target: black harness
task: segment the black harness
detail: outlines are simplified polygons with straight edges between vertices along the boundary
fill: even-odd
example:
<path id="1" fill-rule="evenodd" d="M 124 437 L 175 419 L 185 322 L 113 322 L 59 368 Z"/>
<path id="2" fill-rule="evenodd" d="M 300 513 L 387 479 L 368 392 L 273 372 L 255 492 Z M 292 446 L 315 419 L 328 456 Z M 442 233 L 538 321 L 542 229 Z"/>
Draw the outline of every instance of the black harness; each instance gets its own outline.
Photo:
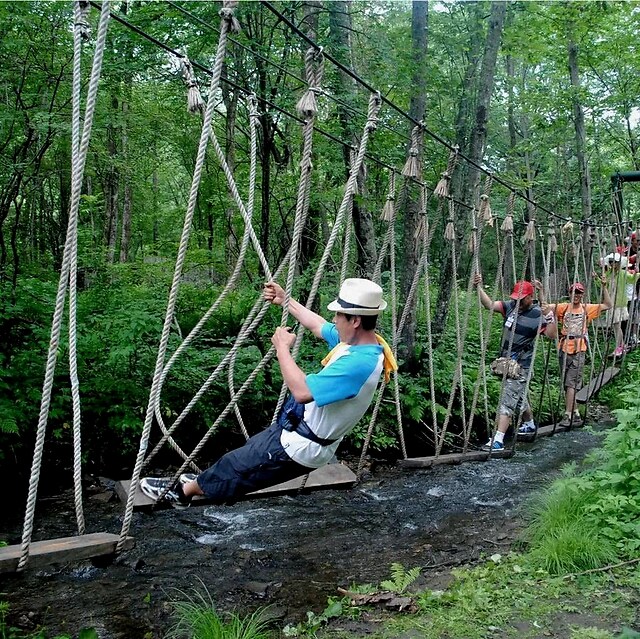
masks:
<path id="1" fill-rule="evenodd" d="M 303 419 L 304 415 L 304 404 L 296 402 L 294 398 L 290 396 L 285 403 L 277 420 L 279 426 L 288 431 L 296 433 L 307 439 L 323 446 L 328 446 L 338 441 L 338 439 L 328 439 L 317 436 Z"/>

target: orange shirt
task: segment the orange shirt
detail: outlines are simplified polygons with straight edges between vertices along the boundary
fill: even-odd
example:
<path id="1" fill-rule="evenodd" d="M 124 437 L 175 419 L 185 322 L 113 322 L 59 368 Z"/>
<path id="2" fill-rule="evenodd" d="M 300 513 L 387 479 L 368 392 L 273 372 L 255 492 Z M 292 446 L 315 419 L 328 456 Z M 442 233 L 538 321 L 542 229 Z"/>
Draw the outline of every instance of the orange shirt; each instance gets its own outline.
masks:
<path id="1" fill-rule="evenodd" d="M 600 304 L 581 304 L 576 308 L 570 303 L 562 303 L 557 305 L 556 310 L 556 316 L 559 322 L 562 322 L 561 334 L 559 348 L 568 354 L 573 354 L 579 352 L 583 352 L 587 350 L 587 328 L 590 322 L 600 315 Z"/>

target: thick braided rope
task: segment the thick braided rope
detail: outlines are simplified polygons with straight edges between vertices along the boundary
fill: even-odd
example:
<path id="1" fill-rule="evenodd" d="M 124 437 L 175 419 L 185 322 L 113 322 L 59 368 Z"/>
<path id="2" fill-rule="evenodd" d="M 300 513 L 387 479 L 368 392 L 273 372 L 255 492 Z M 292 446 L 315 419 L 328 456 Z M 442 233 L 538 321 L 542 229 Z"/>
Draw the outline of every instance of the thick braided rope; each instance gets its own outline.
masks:
<path id="1" fill-rule="evenodd" d="M 486 360 L 486 353 L 490 334 L 485 334 L 484 325 L 482 318 L 482 307 L 479 296 L 476 295 L 479 321 L 478 326 L 480 353 L 479 375 L 474 383 L 471 406 L 469 412 L 467 431 L 463 446 L 465 451 L 467 450 L 475 416 L 479 397 L 480 385 L 483 389 L 483 406 L 485 423 L 489 423 L 489 415 L 487 391 Z M 480 248 L 482 240 L 484 225 L 493 225 L 493 217 L 491 213 L 489 200 L 494 177 L 489 173 L 485 179 L 483 193 L 480 197 L 480 220 L 476 219 L 474 231 L 475 235 L 472 276 L 480 272 Z M 502 270 L 504 258 L 502 256 L 498 272 Z M 471 297 L 471 290 L 467 289 L 467 297 Z M 490 313 L 489 322 L 494 313 Z M 498 244 L 498 255 L 501 255 Z M 480 226 L 481 220 L 485 224 Z"/>
<path id="2" fill-rule="evenodd" d="M 527 378 L 522 398 L 522 402 L 527 398 L 530 384 L 532 378 L 535 365 L 537 350 L 540 340 L 540 330 L 545 315 L 541 312 L 538 324 L 538 333 L 535 339 L 532 352 L 531 367 L 530 372 Z M 527 246 L 527 257 L 531 259 L 532 269 L 532 279 L 536 279 L 533 268 L 535 265 L 535 233 L 533 238 L 529 239 Z M 513 427 L 516 433 L 521 421 L 522 413 L 520 409 L 520 404 L 513 419 Z M 515 436 L 510 450 L 515 450 L 517 439 Z M 525 270 L 521 279 L 523 279 L 526 272 L 526 259 L 525 261 Z M 509 356 L 511 349 L 511 343 L 509 349 Z"/>
<path id="3" fill-rule="evenodd" d="M 260 295 L 244 322 L 231 350 L 227 354 L 212 373 L 189 403 L 183 410 L 171 427 L 155 447 L 148 457 L 147 461 L 154 457 L 161 448 L 167 439 L 177 428 L 193 407 L 236 354 L 259 324 L 271 305 L 269 302 L 265 302 Z M 310 176 L 305 181 L 301 203 L 301 216 L 299 222 L 300 228 L 304 228 L 309 207 Z M 278 277 L 282 269 L 289 264 L 294 247 L 291 246 L 284 259 L 274 274 L 274 278 Z M 307 175 L 312 169 L 310 161 L 304 163 L 303 169 Z M 263 359 L 262 368 L 270 359 L 273 354 L 271 350 Z M 230 405 L 232 407 L 236 404 L 239 397 L 235 396 Z M 194 457 L 193 452 L 189 457 L 191 461 Z M 306 145 L 310 144 L 311 140 L 307 139 Z M 309 158 L 311 153 L 309 149 Z"/>
<path id="4" fill-rule="evenodd" d="M 289 305 L 292 295 L 294 279 L 298 262 L 301 240 L 309 209 L 312 170 L 313 134 L 317 105 L 315 93 L 320 91 L 324 70 L 324 58 L 310 47 L 305 54 L 305 67 L 306 77 L 309 87 L 305 97 L 301 98 L 297 109 L 305 118 L 303 125 L 303 148 L 300 163 L 300 176 L 297 195 L 292 240 L 287 262 L 287 278 L 285 286 L 285 299 L 282 306 L 281 321 L 281 326 L 286 326 L 289 313 Z M 274 423 L 284 403 L 287 391 L 287 386 L 283 381 L 271 422 Z M 296 359 L 299 352 L 300 342 L 297 338 L 291 356 Z"/>
<path id="5" fill-rule="evenodd" d="M 429 388 L 431 403 L 432 430 L 434 435 L 434 444 L 438 439 L 438 432 L 439 428 L 437 416 L 435 386 L 435 371 L 434 362 L 433 335 L 431 319 L 431 292 L 430 290 L 431 282 L 429 270 L 429 254 L 430 242 L 428 239 L 426 226 L 423 230 L 423 250 L 425 257 L 425 264 L 424 268 L 425 278 L 424 291 L 425 307 L 425 311 L 427 322 L 427 359 L 429 374 Z M 434 232 L 437 222 L 440 220 L 444 199 L 439 199 L 435 218 L 436 222 L 433 226 Z"/>
<path id="6" fill-rule="evenodd" d="M 372 280 L 379 284 L 381 283 L 381 276 L 382 266 L 387 255 L 390 244 L 393 231 L 392 227 L 395 222 L 396 214 L 394 202 L 395 200 L 395 172 L 392 168 L 389 172 L 389 184 L 387 200 L 383 209 L 383 217 L 380 219 L 385 219 L 388 223 L 387 230 L 380 249 L 375 267 L 372 276 Z M 385 212 L 388 213 L 388 217 L 385 217 Z"/>
<path id="7" fill-rule="evenodd" d="M 173 354 L 163 369 L 159 383 L 159 388 L 161 390 L 170 370 L 177 359 L 186 349 L 199 333 L 202 328 L 228 295 L 235 287 L 242 269 L 248 248 L 250 236 L 249 228 L 245 225 L 239 254 L 233 271 L 223 290 L 212 305 L 203 316 L 189 334 L 182 342 Z M 248 210 L 252 217 L 253 211 L 256 179 L 257 153 L 257 143 L 256 120 L 258 116 L 255 96 L 251 95 L 249 99 L 249 116 L 251 141 Z M 155 417 L 164 435 L 168 433 L 162 416 L 160 404 L 161 395 L 160 390 L 157 395 L 155 409 Z M 166 441 L 184 460 L 189 456 L 182 450 L 172 438 L 168 437 Z M 145 461 L 143 468 L 147 465 L 153 455 L 149 455 Z M 196 465 L 191 464 L 193 470 L 200 471 Z"/>
<path id="8" fill-rule="evenodd" d="M 20 572 L 26 567 L 33 528 L 35 506 L 49 410 L 60 335 L 62 318 L 70 269 L 70 254 L 76 241 L 77 223 L 82 181 L 91 132 L 109 18 L 109 0 L 104 0 L 102 7 L 87 97 L 83 130 L 79 146 L 72 148 L 72 152 L 77 150 L 74 166 L 68 226 L 52 324 L 50 341 L 45 372 L 34 454 L 31 471 L 21 546 L 21 556 L 16 569 Z M 77 141 L 80 137 L 79 119 L 71 125 L 79 127 L 72 139 Z"/>
<path id="9" fill-rule="evenodd" d="M 372 280 L 381 285 L 381 271 L 383 262 L 386 257 L 389 247 L 394 236 L 394 229 L 396 213 L 395 207 L 393 203 L 395 199 L 395 171 L 390 169 L 389 176 L 389 188 L 387 197 L 387 201 L 383 209 L 382 218 L 387 221 L 388 225 L 373 273 Z M 377 417 L 386 387 L 386 381 L 383 379 L 379 385 L 377 395 L 372 414 L 362 447 L 357 469 L 356 474 L 357 479 L 360 480 L 364 469 L 365 460 L 375 424 L 377 423 Z"/>
<path id="10" fill-rule="evenodd" d="M 311 308 L 314 302 L 328 262 L 335 243 L 341 228 L 344 223 L 344 219 L 357 186 L 357 177 L 360 171 L 365 156 L 370 135 L 376 129 L 381 100 L 379 93 L 370 95 L 367 118 L 356 157 L 350 171 L 341 203 L 335 218 L 333 226 L 313 279 L 312 285 L 305 306 L 307 308 Z M 295 359 L 298 354 L 305 328 L 301 325 L 297 331 L 296 338 L 292 350 L 292 355 Z M 281 394 L 277 409 L 279 409 L 283 395 Z"/>
<path id="11" fill-rule="evenodd" d="M 85 531 L 85 522 L 83 508 L 82 483 L 81 410 L 79 386 L 77 367 L 77 301 L 76 297 L 77 289 L 77 217 L 76 227 L 72 232 L 72 244 L 70 248 L 69 267 L 69 369 L 72 399 L 73 421 L 73 468 L 75 509 L 78 532 L 81 536 Z M 72 182 L 74 181 L 77 169 L 76 161 L 79 151 L 81 75 L 81 66 L 82 44 L 86 30 L 86 9 L 77 2 L 73 4 L 75 17 L 73 43 L 72 114 Z"/>
<path id="12" fill-rule="evenodd" d="M 558 302 L 557 298 L 558 294 L 557 279 L 557 263 L 556 258 L 557 248 L 557 244 L 555 236 L 555 231 L 552 227 L 547 233 L 547 250 L 546 259 L 544 262 L 545 273 L 544 288 L 550 295 L 550 283 L 551 279 L 550 274 L 554 272 L 554 293 L 556 300 L 554 307 L 554 316 L 556 312 Z M 556 338 L 549 344 L 545 361 L 545 375 L 547 374 L 552 348 L 557 354 L 560 335 L 556 335 Z M 561 400 L 561 393 L 558 394 L 557 400 L 553 396 L 549 387 L 549 394 L 552 417 L 555 432 L 557 408 L 557 402 Z M 545 386 L 543 385 L 538 408 L 538 415 L 541 413 L 544 397 Z M 544 259 L 544 251 L 542 254 Z"/>
<path id="13" fill-rule="evenodd" d="M 340 285 L 342 284 L 347 277 L 349 266 L 349 262 L 352 242 L 353 224 L 353 197 L 349 203 L 347 213 L 345 220 L 344 229 L 343 251 L 341 260 Z"/>
<path id="14" fill-rule="evenodd" d="M 581 250 L 583 248 L 580 242 L 577 247 L 572 235 L 572 248 L 574 260 L 573 269 L 573 277 L 567 282 L 576 282 L 579 280 L 578 267 L 579 267 Z M 562 359 L 562 367 L 560 370 L 560 380 L 564 380 L 567 369 L 568 360 L 566 357 Z M 586 320 L 586 306 L 582 308 L 585 313 L 585 322 Z M 556 342 L 559 341 L 559 334 L 556 338 Z M 572 301 L 570 295 L 570 303 Z M 558 401 L 562 401 L 561 397 Z"/>
<path id="15" fill-rule="evenodd" d="M 506 260 L 507 253 L 510 244 L 513 252 L 513 232 L 509 230 L 505 231 L 506 237 L 504 241 L 500 252 L 499 263 L 497 268 L 492 291 L 492 299 L 497 299 L 498 293 L 501 300 L 503 297 L 503 291 L 501 286 L 502 278 L 502 274 Z M 485 333 L 487 337 L 487 342 L 485 348 L 485 353 L 489 343 L 490 339 L 493 322 L 494 312 L 490 311 L 486 320 Z M 492 420 L 488 420 L 488 405 L 486 409 L 487 417 L 486 423 L 487 427 L 487 437 L 493 438 Z M 480 296 L 478 293 L 478 306 L 480 313 L 483 307 L 480 300 Z M 485 397 L 486 395 L 486 382 L 485 384 Z M 504 377 L 502 382 L 504 385 Z"/>
<path id="16" fill-rule="evenodd" d="M 180 285 L 182 270 L 186 256 L 193 217 L 195 210 L 207 146 L 212 129 L 212 117 L 215 104 L 214 96 L 219 84 L 225 55 L 228 33 L 233 25 L 233 3 L 225 0 L 222 15 L 219 40 L 209 88 L 209 97 L 204 115 L 188 203 L 181 236 L 173 279 L 169 295 L 166 314 L 160 341 L 150 395 L 138 452 L 131 480 L 120 538 L 115 552 L 120 552 L 124 545 L 130 526 L 133 514 L 133 505 L 146 452 L 153 420 L 163 366 Z"/>
<path id="17" fill-rule="evenodd" d="M 251 218 L 244 204 L 240 195 L 233 175 L 226 159 L 225 154 L 220 145 L 214 130 L 210 128 L 210 138 L 220 165 L 227 179 L 228 185 L 234 200 L 244 220 L 246 226 L 249 230 L 250 237 L 255 251 L 258 257 L 266 278 L 269 280 L 273 279 L 270 268 L 268 264 L 258 238 L 251 224 Z"/>
<path id="18" fill-rule="evenodd" d="M 430 243 L 437 224 L 436 224 L 430 232 L 426 219 L 426 204 L 427 200 L 423 185 L 421 196 L 421 205 L 424 216 L 425 222 L 421 227 L 421 231 L 423 240 L 423 250 L 418 263 L 407 298 L 406 298 L 402 316 L 398 325 L 395 335 L 399 337 L 404 329 L 418 286 L 422 272 L 428 269 L 428 247 Z M 386 387 L 386 383 L 383 379 L 378 392 L 378 397 L 372 415 L 365 438 L 362 449 L 357 472 L 357 477 L 360 478 L 364 468 L 365 459 L 376 422 L 384 391 Z M 428 327 L 430 328 L 430 315 L 427 316 Z M 398 386 L 398 378 L 394 376 L 395 385 Z M 406 459 L 406 447 L 404 453 Z M 399 402 L 395 405 L 399 407 Z"/>
<path id="19" fill-rule="evenodd" d="M 256 96 L 253 93 L 249 98 L 250 147 L 250 162 L 249 191 L 247 209 L 250 222 L 253 217 L 257 169 L 257 127 L 259 115 Z M 229 362 L 227 379 L 231 398 L 233 398 L 235 391 L 234 377 L 236 357 L 234 355 Z M 235 414 L 245 439 L 249 439 L 249 434 L 242 417 L 239 407 L 235 403 L 234 408 Z M 249 238 L 249 233 L 246 223 L 243 236 Z"/>
<path id="20" fill-rule="evenodd" d="M 399 335 L 398 331 L 397 302 L 396 269 L 395 230 L 395 224 L 391 224 L 392 233 L 391 238 L 391 249 L 389 254 L 390 262 L 390 281 L 392 314 L 391 318 L 392 322 L 392 351 L 396 357 L 398 350 L 398 341 Z M 407 453 L 402 420 L 402 414 L 400 404 L 399 383 L 398 370 L 393 370 L 394 384 L 394 401 L 396 408 L 397 424 L 401 453 L 406 460 Z"/>
<path id="21" fill-rule="evenodd" d="M 604 371 L 605 356 L 603 355 L 598 336 L 602 334 L 606 342 L 607 330 L 606 325 L 601 332 L 597 323 L 593 322 L 591 326 L 594 337 L 593 342 L 593 348 L 589 343 L 591 360 L 589 379 L 589 384 L 595 378 L 596 358 L 596 354 L 600 361 L 599 369 L 602 374 Z M 599 252 L 599 260 L 603 261 L 604 255 L 602 249 L 602 242 L 600 230 L 597 228 L 596 233 L 597 244 Z"/>
<path id="22" fill-rule="evenodd" d="M 226 355 L 172 425 L 147 458 L 147 463 L 160 450 L 167 439 L 177 428 L 193 407 L 223 370 L 230 360 L 234 357 L 237 350 L 241 348 L 261 321 L 271 304 L 263 300 L 262 295 L 260 295 L 245 320 L 231 350 Z M 304 214 L 300 224 L 304 226 L 308 210 L 310 181 L 305 194 L 305 203 L 303 207 Z M 273 276 L 275 280 L 289 261 L 290 252 L 293 250 L 291 246 L 288 252 Z M 269 361 L 273 353 L 271 350 L 262 361 Z M 231 408 L 239 397 L 231 404 Z M 192 453 L 190 460 L 194 457 Z"/>
<path id="23" fill-rule="evenodd" d="M 472 243 L 473 255 L 472 253 L 473 266 L 468 281 L 465 302 L 463 343 L 466 342 L 473 285 L 473 281 L 475 273 L 479 272 L 479 256 L 481 244 L 482 234 L 478 224 L 477 213 L 476 208 L 471 211 L 472 219 Z M 464 431 L 463 452 L 467 451 L 472 430 L 477 401 L 477 395 L 474 388 L 469 414 Z M 486 349 L 483 331 L 482 330 L 482 323 L 480 320 L 479 325 L 479 333 L 481 356 L 481 366 L 483 366 L 485 358 L 484 350 Z M 477 379 L 483 379 L 480 374 Z"/>
<path id="24" fill-rule="evenodd" d="M 436 442 L 435 456 L 439 457 L 448 428 L 452 412 L 454 398 L 462 377 L 462 353 L 463 347 L 460 323 L 460 314 L 458 292 L 456 289 L 453 296 L 457 355 L 455 368 L 445 417 L 440 437 Z M 452 274 L 455 280 L 457 273 L 457 260 L 456 241 L 455 236 L 448 238 L 451 244 Z M 455 206 L 453 200 L 449 198 L 449 219 L 451 223 L 454 218 Z M 465 411 L 463 397 L 463 388 L 460 384 L 461 399 L 462 403 L 463 429 L 465 431 Z"/>
<path id="25" fill-rule="evenodd" d="M 520 422 L 522 402 L 526 399 L 530 380 L 532 375 L 531 369 L 530 371 L 523 394 L 515 409 L 513 419 L 513 426 L 516 432 Z M 507 350 L 504 356 L 510 360 L 515 334 L 515 325 L 514 330 L 510 330 Z M 521 276 L 518 280 L 524 280 L 528 263 L 532 242 L 528 242 L 526 255 L 523 264 L 523 268 Z M 508 236 L 508 240 L 511 246 L 511 255 L 514 256 L 513 245 L 513 231 L 507 231 Z M 507 381 L 506 368 L 502 376 L 501 393 L 501 398 Z M 535 361 L 535 355 L 538 342 L 537 337 L 535 338 L 531 367 L 533 368 Z M 517 317 L 519 311 L 521 299 L 517 299 L 515 306 L 512 312 Z M 493 449 L 494 434 L 492 434 L 490 440 L 490 448 L 489 455 L 491 456 Z M 494 421 L 494 433 L 497 428 L 499 417 L 497 410 Z M 517 437 L 514 437 L 510 450 L 515 450 Z M 542 320 L 542 315 L 541 313 L 539 324 L 540 327 Z M 507 209 L 513 211 L 513 205 Z M 514 270 L 514 277 L 516 277 L 516 271 Z M 510 194 L 511 201 L 513 199 Z"/>
<path id="26" fill-rule="evenodd" d="M 175 421 L 164 437 L 158 443 L 148 458 L 151 459 L 161 448 L 165 442 L 167 437 L 173 433 L 193 407 L 228 363 L 238 349 L 242 347 L 248 336 L 252 333 L 262 320 L 271 304 L 259 298 L 250 312 L 232 348 L 226 355 Z M 271 359 L 275 353 L 275 349 L 271 347 L 256 368 L 235 395 L 211 427 L 175 476 L 176 479 L 188 464 L 194 459 L 211 435 L 248 388 L 250 384 Z M 288 261 L 289 252 L 273 276 L 277 277 Z"/>

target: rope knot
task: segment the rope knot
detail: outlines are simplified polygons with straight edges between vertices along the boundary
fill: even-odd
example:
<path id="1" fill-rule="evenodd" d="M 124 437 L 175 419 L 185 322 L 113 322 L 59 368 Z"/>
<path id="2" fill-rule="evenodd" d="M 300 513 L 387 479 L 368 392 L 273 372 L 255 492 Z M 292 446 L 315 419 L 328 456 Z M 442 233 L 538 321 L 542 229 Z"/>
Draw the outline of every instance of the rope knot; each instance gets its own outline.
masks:
<path id="1" fill-rule="evenodd" d="M 185 56 L 180 59 L 180 70 L 184 81 L 188 89 L 188 111 L 191 113 L 201 112 L 205 109 L 205 104 L 200 92 L 198 83 L 190 60 Z"/>
<path id="2" fill-rule="evenodd" d="M 88 18 L 91 8 L 88 0 L 79 0 L 77 7 L 75 26 L 79 29 L 80 37 L 85 41 L 89 39 L 91 34 L 91 27 Z"/>
<path id="3" fill-rule="evenodd" d="M 235 10 L 238 4 L 237 0 L 225 0 L 224 5 L 219 11 L 219 15 L 223 22 L 226 22 L 228 30 L 232 33 L 238 33 L 242 30 L 239 22 L 235 15 Z"/>

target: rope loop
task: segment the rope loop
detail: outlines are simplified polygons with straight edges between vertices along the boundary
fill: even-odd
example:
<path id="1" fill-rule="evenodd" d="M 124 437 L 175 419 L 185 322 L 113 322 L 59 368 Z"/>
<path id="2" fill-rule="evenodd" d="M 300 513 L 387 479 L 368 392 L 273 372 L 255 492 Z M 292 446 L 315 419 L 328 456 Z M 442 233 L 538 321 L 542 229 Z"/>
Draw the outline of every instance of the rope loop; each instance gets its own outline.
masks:
<path id="1" fill-rule="evenodd" d="M 78 9 L 75 22 L 75 25 L 79 30 L 81 38 L 86 41 L 90 39 L 91 31 L 91 27 L 88 18 L 91 8 L 90 4 L 88 0 L 79 0 L 77 5 Z"/>
<path id="2" fill-rule="evenodd" d="M 385 204 L 380 217 L 381 220 L 391 223 L 395 218 L 395 171 L 391 170 L 389 173 L 389 188 Z"/>
<path id="3" fill-rule="evenodd" d="M 242 30 L 239 22 L 235 15 L 235 10 L 238 5 L 238 0 L 224 0 L 223 5 L 219 12 L 219 15 L 223 21 L 227 23 L 227 29 L 232 33 L 237 34 Z"/>

